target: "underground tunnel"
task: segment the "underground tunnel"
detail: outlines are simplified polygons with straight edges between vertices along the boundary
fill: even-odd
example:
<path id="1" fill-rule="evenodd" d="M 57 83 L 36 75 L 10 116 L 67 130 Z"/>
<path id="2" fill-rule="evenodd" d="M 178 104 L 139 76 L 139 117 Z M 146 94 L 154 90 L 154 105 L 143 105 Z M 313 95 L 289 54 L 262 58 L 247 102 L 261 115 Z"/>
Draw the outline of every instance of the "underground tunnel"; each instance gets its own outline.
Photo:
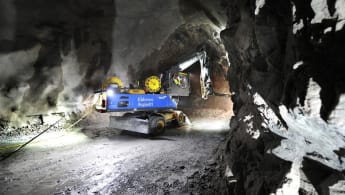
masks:
<path id="1" fill-rule="evenodd" d="M 136 1 L 115 0 L 0 0 L 0 194 L 268 194 L 345 194 L 345 4 L 345 0 L 149 0 Z"/>

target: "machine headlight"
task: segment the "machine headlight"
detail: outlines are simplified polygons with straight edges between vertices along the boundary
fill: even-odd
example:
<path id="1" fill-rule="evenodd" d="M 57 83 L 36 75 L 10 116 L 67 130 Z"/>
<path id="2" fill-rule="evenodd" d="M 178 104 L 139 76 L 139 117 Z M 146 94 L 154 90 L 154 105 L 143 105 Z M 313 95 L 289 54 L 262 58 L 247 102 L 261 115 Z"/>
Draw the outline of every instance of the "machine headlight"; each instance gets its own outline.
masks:
<path id="1" fill-rule="evenodd" d="M 108 89 L 106 90 L 107 96 L 113 96 L 115 93 L 116 92 L 112 89 Z"/>
<path id="2" fill-rule="evenodd" d="M 119 92 L 119 86 L 116 84 L 110 84 L 106 90 L 107 96 L 112 96 L 117 92 Z"/>

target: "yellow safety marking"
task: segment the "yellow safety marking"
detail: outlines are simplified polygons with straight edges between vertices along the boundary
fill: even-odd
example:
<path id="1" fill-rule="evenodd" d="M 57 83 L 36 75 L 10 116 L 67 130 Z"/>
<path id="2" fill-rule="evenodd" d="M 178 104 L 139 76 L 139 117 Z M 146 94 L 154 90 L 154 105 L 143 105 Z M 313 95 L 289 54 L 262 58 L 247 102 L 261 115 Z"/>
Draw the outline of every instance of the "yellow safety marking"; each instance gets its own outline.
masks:
<path id="1" fill-rule="evenodd" d="M 152 93 L 157 92 L 160 90 L 161 86 L 161 82 L 159 78 L 160 77 L 155 76 L 152 76 L 148 77 L 145 81 L 145 86 L 147 91 Z"/>
<path id="2" fill-rule="evenodd" d="M 145 94 L 145 91 L 142 89 L 129 89 L 128 92 L 130 94 Z"/>
<path id="3" fill-rule="evenodd" d="M 159 122 L 157 123 L 160 128 L 164 128 L 164 122 L 160 120 L 161 121 L 157 121 Z"/>
<path id="4" fill-rule="evenodd" d="M 111 84 L 116 84 L 120 87 L 118 88 L 123 88 L 123 86 L 124 86 L 122 81 L 117 77 L 111 77 L 107 79 L 102 85 L 102 89 L 104 90 Z"/>
<path id="5" fill-rule="evenodd" d="M 171 120 L 175 118 L 174 114 L 172 113 L 165 113 L 163 114 L 165 119 L 167 120 Z"/>

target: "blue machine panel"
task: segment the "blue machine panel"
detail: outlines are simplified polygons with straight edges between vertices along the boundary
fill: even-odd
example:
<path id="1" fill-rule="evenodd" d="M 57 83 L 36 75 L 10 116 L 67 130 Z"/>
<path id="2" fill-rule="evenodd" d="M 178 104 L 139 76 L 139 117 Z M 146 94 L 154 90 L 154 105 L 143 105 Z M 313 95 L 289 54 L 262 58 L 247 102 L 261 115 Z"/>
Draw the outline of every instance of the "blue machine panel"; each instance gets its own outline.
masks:
<path id="1" fill-rule="evenodd" d="M 107 110 L 110 111 L 119 111 L 142 110 L 146 110 L 169 109 L 175 109 L 177 108 L 177 104 L 169 95 L 165 94 L 136 94 L 114 93 L 107 93 Z"/>

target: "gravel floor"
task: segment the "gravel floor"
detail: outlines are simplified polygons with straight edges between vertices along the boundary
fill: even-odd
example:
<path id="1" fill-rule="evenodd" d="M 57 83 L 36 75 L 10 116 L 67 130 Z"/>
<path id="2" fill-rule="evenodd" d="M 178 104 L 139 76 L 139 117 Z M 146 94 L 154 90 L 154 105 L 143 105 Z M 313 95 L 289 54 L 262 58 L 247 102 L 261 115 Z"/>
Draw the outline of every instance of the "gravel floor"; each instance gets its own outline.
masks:
<path id="1" fill-rule="evenodd" d="M 210 175 L 216 176 L 217 164 L 214 158 L 219 144 L 224 141 L 224 131 L 216 131 L 210 132 L 184 128 L 167 130 L 164 135 L 157 137 L 145 137 L 137 135 L 120 134 L 115 131 L 104 128 L 87 127 L 77 131 L 65 133 L 59 132 L 48 133 L 38 140 L 4 161 L 0 162 L 0 194 L 110 194 L 211 194 L 215 192 L 213 185 L 208 182 Z"/>

